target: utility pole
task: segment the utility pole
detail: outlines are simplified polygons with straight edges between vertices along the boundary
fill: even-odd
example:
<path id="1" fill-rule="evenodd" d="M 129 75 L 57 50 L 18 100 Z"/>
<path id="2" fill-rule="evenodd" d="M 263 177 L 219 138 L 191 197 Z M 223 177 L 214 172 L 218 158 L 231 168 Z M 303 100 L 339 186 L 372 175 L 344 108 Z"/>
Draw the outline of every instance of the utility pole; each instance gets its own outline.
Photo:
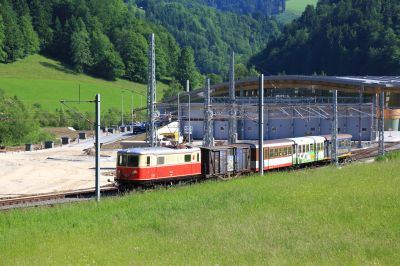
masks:
<path id="1" fill-rule="evenodd" d="M 264 173 L 264 151 L 263 147 L 264 137 L 264 76 L 262 73 L 259 78 L 259 146 L 259 174 L 262 176 Z"/>
<path id="2" fill-rule="evenodd" d="M 123 111 L 124 97 L 123 98 L 124 94 L 122 90 L 121 99 L 121 126 L 125 125 L 124 124 L 124 116 Z"/>
<path id="3" fill-rule="evenodd" d="M 95 101 L 96 105 L 96 138 L 95 136 L 96 142 L 96 169 L 95 187 L 96 191 L 96 201 L 99 202 L 100 200 L 100 151 L 100 142 L 99 138 L 100 130 L 100 94 L 97 94 L 96 97 Z"/>
<path id="4" fill-rule="evenodd" d="M 82 103 L 80 102 L 89 103 L 95 103 L 95 118 L 96 120 L 94 124 L 95 128 L 95 193 L 96 201 L 99 202 L 100 200 L 100 115 L 101 111 L 100 106 L 100 94 L 96 94 L 95 100 L 80 101 L 82 100 L 77 101 L 73 101 L 61 100 L 60 103 L 68 107 L 65 103 Z M 89 121 L 92 125 L 93 125 L 93 121 Z"/>
<path id="5" fill-rule="evenodd" d="M 133 93 L 132 91 L 131 100 L 131 128 L 133 132 L 134 117 L 133 112 Z"/>

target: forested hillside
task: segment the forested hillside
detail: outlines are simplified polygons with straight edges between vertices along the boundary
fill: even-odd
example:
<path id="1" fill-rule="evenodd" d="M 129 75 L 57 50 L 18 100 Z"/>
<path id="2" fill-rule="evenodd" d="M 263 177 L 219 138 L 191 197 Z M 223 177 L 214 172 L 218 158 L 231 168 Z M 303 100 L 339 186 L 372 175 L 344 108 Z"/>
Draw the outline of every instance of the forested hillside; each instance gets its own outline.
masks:
<path id="1" fill-rule="evenodd" d="M 383 1 L 373 0 L 320 0 L 316 8 L 309 5 L 300 18 L 285 27 L 283 34 L 277 39 L 269 43 L 265 49 L 251 60 L 249 65 L 256 65 L 257 69 L 265 73 L 309 74 L 318 73 L 324 73 L 330 75 L 400 75 L 400 0 L 387 0 Z"/>
<path id="2" fill-rule="evenodd" d="M 194 2 L 204 4 L 218 9 L 222 11 L 227 11 L 242 14 L 246 14 L 253 15 L 255 14 L 265 16 L 275 15 L 285 11 L 285 6 L 286 0 L 234 0 L 236 1 L 228 0 L 172 0 L 176 2 L 186 3 L 190 4 Z"/>
<path id="3" fill-rule="evenodd" d="M 13 62 L 30 54 L 40 52 L 67 63 L 78 72 L 84 72 L 110 80 L 120 77 L 139 82 L 145 82 L 147 78 L 147 38 L 152 31 L 156 34 L 157 70 L 157 77 L 175 77 L 180 71 L 178 64 L 181 49 L 171 34 L 166 31 L 164 27 L 150 23 L 139 16 L 121 0 L 72 0 L 68 1 L 54 0 L 0 0 L 0 62 L 7 63 Z"/>
<path id="4" fill-rule="evenodd" d="M 279 33 L 279 29 L 275 20 L 262 16 L 254 17 L 223 12 L 219 11 L 214 8 L 199 4 L 194 1 L 189 4 L 185 1 L 143 0 L 138 0 L 137 5 L 143 8 L 148 19 L 158 24 L 165 26 L 168 30 L 176 39 L 181 46 L 190 46 L 194 51 L 196 63 L 202 73 L 209 73 L 226 74 L 229 66 L 229 58 L 232 51 L 236 52 L 238 61 L 245 62 L 250 56 L 259 51 L 264 47 L 268 40 Z"/>

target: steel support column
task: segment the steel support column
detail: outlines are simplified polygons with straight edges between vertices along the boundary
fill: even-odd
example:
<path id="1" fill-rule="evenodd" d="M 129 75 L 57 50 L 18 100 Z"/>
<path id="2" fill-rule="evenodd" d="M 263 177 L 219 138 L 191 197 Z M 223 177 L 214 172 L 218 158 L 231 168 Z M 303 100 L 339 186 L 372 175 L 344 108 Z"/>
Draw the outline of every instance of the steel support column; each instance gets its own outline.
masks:
<path id="1" fill-rule="evenodd" d="M 378 155 L 382 156 L 385 154 L 384 143 L 384 115 L 385 97 L 385 93 L 382 91 L 380 94 L 379 101 L 380 99 L 379 108 L 380 108 L 379 117 L 378 127 L 379 131 L 379 142 L 378 147 L 379 145 Z"/>
<path id="2" fill-rule="evenodd" d="M 359 91 L 359 115 L 358 119 L 359 129 L 358 135 L 359 134 L 358 148 L 362 148 L 362 117 L 362 113 L 363 95 L 363 91 L 361 88 Z"/>
<path id="3" fill-rule="evenodd" d="M 333 105 L 332 124 L 332 137 L 331 142 L 332 142 L 331 146 L 332 150 L 331 151 L 331 155 L 332 163 L 335 163 L 333 164 L 338 165 L 338 155 L 337 157 L 338 145 L 337 137 L 338 131 L 338 114 L 337 95 L 337 90 L 334 90 L 333 93 Z"/>
<path id="4" fill-rule="evenodd" d="M 100 200 L 100 136 L 99 138 L 100 130 L 100 94 L 97 94 L 95 98 L 95 102 L 96 106 L 95 108 L 96 112 L 95 137 L 95 142 L 96 140 L 95 147 L 96 158 L 95 161 L 95 187 L 96 201 L 99 202 Z"/>
<path id="5" fill-rule="evenodd" d="M 262 74 L 260 75 L 259 84 L 259 109 L 258 113 L 259 117 L 259 145 L 259 174 L 262 175 L 264 174 L 264 152 L 263 148 L 264 136 L 264 75 Z"/>

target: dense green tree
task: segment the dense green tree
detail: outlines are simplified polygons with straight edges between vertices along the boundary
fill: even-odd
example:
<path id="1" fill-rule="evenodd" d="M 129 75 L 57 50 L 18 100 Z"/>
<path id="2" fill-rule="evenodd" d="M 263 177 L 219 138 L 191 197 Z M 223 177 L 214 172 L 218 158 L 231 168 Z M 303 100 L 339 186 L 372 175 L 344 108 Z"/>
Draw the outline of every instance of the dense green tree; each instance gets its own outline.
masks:
<path id="1" fill-rule="evenodd" d="M 81 28 L 83 29 L 79 29 L 72 34 L 71 39 L 71 49 L 72 61 L 74 68 L 77 72 L 82 72 L 89 69 L 93 61 L 90 49 L 90 37 L 88 32 L 87 32 L 85 27 Z"/>
<path id="2" fill-rule="evenodd" d="M 90 71 L 94 74 L 109 80 L 114 80 L 119 77 L 123 76 L 124 72 L 124 65 L 120 56 L 117 52 L 107 36 L 103 34 L 100 30 L 96 30 L 98 31 L 93 32 L 91 40 L 91 52 L 93 56 L 93 65 Z"/>
<path id="3" fill-rule="evenodd" d="M 115 33 L 116 44 L 116 48 L 119 52 L 125 65 L 125 75 L 124 77 L 130 80 L 144 83 L 146 82 L 147 68 L 147 41 L 143 36 L 132 31 L 122 30 Z"/>
<path id="4" fill-rule="evenodd" d="M 7 56 L 4 50 L 4 45 L 5 39 L 4 41 L 5 36 L 4 31 L 4 25 L 3 20 L 1 14 L 0 17 L 0 62 L 4 62 Z"/>
<path id="5" fill-rule="evenodd" d="M 34 30 L 31 22 L 31 18 L 29 14 L 25 14 L 27 15 L 22 16 L 20 20 L 21 30 L 22 35 L 24 40 L 24 54 L 26 55 L 33 54 L 39 51 L 40 47 L 40 44 L 39 39 L 37 34 Z"/>
<path id="6" fill-rule="evenodd" d="M 249 57 L 263 48 L 270 36 L 276 36 L 278 28 L 276 21 L 264 16 L 255 19 L 250 16 L 239 15 L 232 13 L 225 13 L 193 1 L 174 0 L 170 1 L 162 0 L 144 0 L 138 1 L 138 5 L 142 6 L 146 11 L 147 18 L 166 27 L 176 39 L 181 47 L 186 46 L 190 46 L 194 51 L 196 64 L 202 73 L 215 73 L 224 75 L 228 72 L 229 66 L 229 55 L 232 50 L 236 52 L 240 61 L 245 63 Z"/>
<path id="7" fill-rule="evenodd" d="M 11 62 L 23 57 L 24 55 L 24 41 L 22 33 L 18 22 L 18 18 L 16 13 L 13 9 L 9 2 L 5 0 L 1 0 L 0 3 L 1 5 L 0 14 L 3 18 L 4 28 L 4 51 L 6 54 L 5 60 L 2 62 Z"/>
<path id="8" fill-rule="evenodd" d="M 40 46 L 42 50 L 48 49 L 51 44 L 53 36 L 53 30 L 51 26 L 52 22 L 52 18 L 51 9 L 53 5 L 51 0 L 30 0 L 30 9 L 32 18 L 32 22 L 33 26 L 39 37 L 40 42 Z"/>
<path id="9" fill-rule="evenodd" d="M 200 75 L 196 67 L 194 60 L 193 50 L 189 47 L 187 46 L 182 49 L 181 54 L 178 61 L 178 66 L 176 76 L 179 83 L 184 87 L 186 86 L 186 81 L 189 80 L 191 88 L 195 88 L 199 83 L 199 75 Z"/>
<path id="10" fill-rule="evenodd" d="M 378 1 L 360 0 L 356 1 L 348 0 L 325 0 L 319 2 L 316 7 L 308 6 L 300 18 L 285 27 L 284 32 L 280 37 L 269 43 L 263 51 L 252 58 L 249 65 L 255 65 L 261 72 L 278 73 L 284 71 L 289 74 L 300 74 L 325 73 L 329 75 L 400 75 L 400 30 L 399 26 L 400 18 L 400 0 L 392 0 Z"/>
<path id="11" fill-rule="evenodd" d="M 0 112 L 5 118 L 0 124 L 0 145 L 18 145 L 26 143 L 35 143 L 49 137 L 45 134 L 40 131 L 39 124 L 34 117 L 34 112 L 30 108 L 26 106 L 16 97 L 11 97 L 5 96 L 3 92 L 0 91 Z"/>
<path id="12" fill-rule="evenodd" d="M 163 96 L 163 100 L 166 100 L 170 98 L 175 97 L 177 96 L 179 92 L 183 92 L 184 90 L 184 88 L 177 80 L 173 79 L 170 83 L 168 89 L 165 90 Z"/>

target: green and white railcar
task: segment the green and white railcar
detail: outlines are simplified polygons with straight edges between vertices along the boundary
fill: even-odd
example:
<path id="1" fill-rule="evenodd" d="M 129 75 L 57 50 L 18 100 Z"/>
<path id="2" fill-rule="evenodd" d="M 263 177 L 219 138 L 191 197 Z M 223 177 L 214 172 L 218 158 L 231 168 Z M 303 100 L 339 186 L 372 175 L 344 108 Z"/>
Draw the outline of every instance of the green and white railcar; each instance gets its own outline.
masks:
<path id="1" fill-rule="evenodd" d="M 291 138 L 292 141 L 294 141 L 294 147 L 293 160 L 293 164 L 296 165 L 311 163 L 324 160 L 325 159 L 324 152 L 324 148 L 325 138 L 317 136 L 312 136 L 308 137 Z"/>

